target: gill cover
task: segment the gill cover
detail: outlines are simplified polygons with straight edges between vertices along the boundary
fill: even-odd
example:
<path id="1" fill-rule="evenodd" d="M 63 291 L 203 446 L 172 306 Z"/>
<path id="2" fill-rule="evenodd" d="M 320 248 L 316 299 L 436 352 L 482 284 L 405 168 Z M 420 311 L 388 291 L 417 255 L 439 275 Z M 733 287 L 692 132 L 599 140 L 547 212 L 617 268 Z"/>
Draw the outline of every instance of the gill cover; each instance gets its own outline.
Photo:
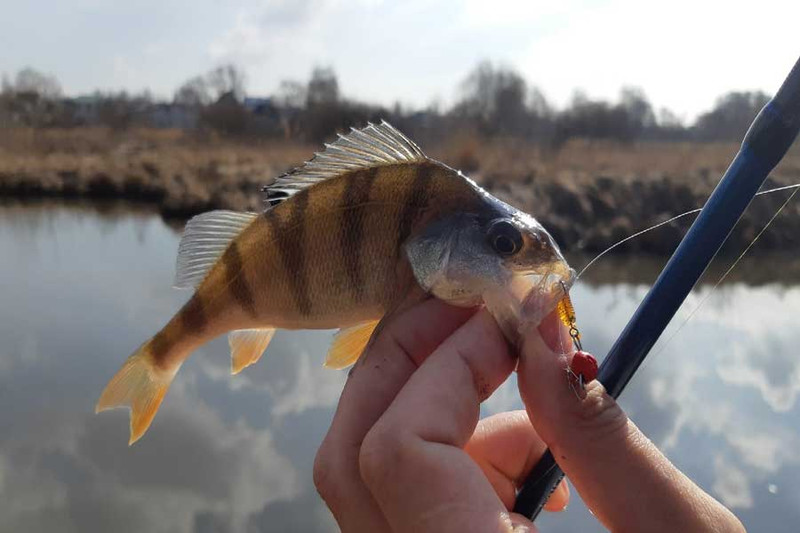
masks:
<path id="1" fill-rule="evenodd" d="M 510 278 L 510 273 L 503 267 L 502 258 L 492 251 L 486 237 L 486 229 L 477 216 L 466 213 L 456 213 L 433 222 L 406 243 L 405 250 L 415 277 L 420 286 L 437 297 L 455 305 L 470 306 L 481 303 L 483 291 L 494 285 L 504 285 Z"/>

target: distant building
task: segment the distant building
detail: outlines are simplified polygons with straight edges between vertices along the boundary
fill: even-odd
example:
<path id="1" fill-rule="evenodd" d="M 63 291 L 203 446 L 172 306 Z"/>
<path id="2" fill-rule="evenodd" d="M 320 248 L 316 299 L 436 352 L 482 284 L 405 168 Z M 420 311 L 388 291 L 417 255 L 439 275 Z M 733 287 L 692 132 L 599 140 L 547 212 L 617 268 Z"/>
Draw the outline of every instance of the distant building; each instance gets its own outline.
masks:
<path id="1" fill-rule="evenodd" d="M 73 120 L 76 125 L 97 125 L 100 121 L 100 110 L 103 98 L 99 95 L 85 95 L 74 98 L 64 100 L 64 104 L 69 108 Z"/>
<path id="2" fill-rule="evenodd" d="M 262 114 L 269 113 L 274 107 L 272 98 L 266 97 L 245 97 L 242 106 L 249 112 L 255 114 Z"/>
<path id="3" fill-rule="evenodd" d="M 197 129 L 199 121 L 199 113 L 197 108 L 185 105 L 165 103 L 159 103 L 149 107 L 145 113 L 146 117 L 145 121 L 150 126 L 156 128 L 172 128 L 186 130 Z"/>
<path id="4" fill-rule="evenodd" d="M 18 123 L 34 123 L 29 116 L 45 117 L 38 121 L 45 125 L 92 126 L 121 124 L 120 128 L 135 125 L 163 129 L 195 130 L 207 126 L 232 132 L 290 137 L 291 123 L 300 110 L 278 107 L 272 98 L 248 97 L 240 102 L 233 93 L 225 93 L 215 103 L 204 107 L 183 104 L 151 101 L 146 98 L 97 93 L 72 98 L 64 98 L 55 103 L 50 102 L 45 110 L 34 114 L 30 109 L 39 99 L 29 102 L 25 95 L 18 95 L 14 100 L 14 106 L 4 105 L 0 111 L 0 122 L 4 125 Z"/>
<path id="5" fill-rule="evenodd" d="M 263 97 L 246 97 L 242 103 L 243 106 L 250 116 L 250 121 L 249 128 L 252 133 L 267 134 L 282 134 L 284 129 L 281 122 L 282 117 L 281 110 L 275 104 L 273 98 Z"/>

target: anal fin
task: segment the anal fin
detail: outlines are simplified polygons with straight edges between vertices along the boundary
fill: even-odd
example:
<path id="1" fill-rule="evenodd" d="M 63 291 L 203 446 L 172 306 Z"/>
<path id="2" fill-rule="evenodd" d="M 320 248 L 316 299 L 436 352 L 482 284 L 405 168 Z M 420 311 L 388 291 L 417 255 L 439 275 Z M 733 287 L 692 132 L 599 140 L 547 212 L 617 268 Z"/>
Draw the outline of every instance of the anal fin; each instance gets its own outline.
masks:
<path id="1" fill-rule="evenodd" d="M 367 322 L 360 323 L 350 327 L 342 329 L 335 335 L 333 342 L 328 352 L 324 365 L 329 368 L 336 369 L 341 369 L 351 365 L 361 356 L 380 320 L 375 320 Z"/>
<path id="2" fill-rule="evenodd" d="M 231 331 L 228 336 L 228 339 L 231 352 L 231 370 L 232 374 L 237 374 L 246 367 L 252 365 L 258 361 L 269 344 L 275 332 L 275 328 L 263 328 L 261 329 L 246 329 Z"/>

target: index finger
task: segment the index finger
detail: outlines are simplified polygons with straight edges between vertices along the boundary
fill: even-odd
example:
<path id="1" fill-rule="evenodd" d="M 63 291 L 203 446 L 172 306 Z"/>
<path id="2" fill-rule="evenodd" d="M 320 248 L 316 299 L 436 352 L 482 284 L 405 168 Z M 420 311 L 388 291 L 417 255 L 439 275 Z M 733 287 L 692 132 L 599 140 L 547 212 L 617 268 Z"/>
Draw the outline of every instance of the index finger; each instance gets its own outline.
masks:
<path id="1" fill-rule="evenodd" d="M 517 517 L 511 515 L 479 466 L 463 449 L 473 434 L 478 421 L 480 404 L 512 373 L 516 361 L 493 317 L 487 311 L 480 311 L 445 341 L 413 375 L 365 438 L 360 457 L 361 474 L 392 528 L 397 531 L 511 531 Z"/>
<path id="2" fill-rule="evenodd" d="M 437 299 L 429 299 L 412 307 L 388 323 L 365 353 L 350 376 L 341 396 L 332 424 L 317 454 L 314 470 L 315 484 L 343 530 L 376 531 L 385 528 L 382 514 L 362 481 L 359 466 L 359 454 L 363 438 L 383 413 L 409 378 L 429 354 L 473 314 L 475 310 L 450 306 Z"/>

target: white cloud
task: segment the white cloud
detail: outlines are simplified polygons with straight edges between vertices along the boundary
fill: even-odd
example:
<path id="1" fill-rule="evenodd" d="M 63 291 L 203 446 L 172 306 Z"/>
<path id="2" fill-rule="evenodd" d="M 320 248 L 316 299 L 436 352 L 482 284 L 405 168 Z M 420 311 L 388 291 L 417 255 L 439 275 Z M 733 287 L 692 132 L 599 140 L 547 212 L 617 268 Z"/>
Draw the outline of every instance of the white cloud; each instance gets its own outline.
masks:
<path id="1" fill-rule="evenodd" d="M 777 285 L 751 286 L 735 283 L 723 285 L 708 300 L 708 284 L 691 295 L 681 314 L 668 329 L 673 332 L 702 300 L 703 305 L 670 341 L 653 351 L 623 397 L 623 404 L 637 423 L 651 432 L 656 444 L 694 478 L 712 476 L 712 481 L 707 488 L 729 506 L 747 509 L 754 505 L 752 487 L 779 479 L 783 482 L 800 463 L 800 435 L 792 425 L 800 377 L 794 348 L 798 339 L 797 318 L 800 314 L 800 290 Z M 644 292 L 641 288 L 578 286 L 573 292 L 580 325 L 584 331 L 584 346 L 602 353 L 613 341 L 608 332 L 622 329 Z M 603 327 L 596 330 L 591 324 L 602 319 Z M 699 465 L 713 463 L 713 472 Z"/>
<path id="2" fill-rule="evenodd" d="M 528 26 L 542 22 L 546 19 L 551 22 L 553 18 L 567 16 L 572 11 L 579 9 L 582 2 L 571 0 L 555 2 L 536 0 L 497 0 L 490 2 L 483 0 L 464 0 L 463 5 L 463 13 L 458 22 L 469 28 L 482 29 L 489 27 L 502 28 Z"/>
<path id="3" fill-rule="evenodd" d="M 797 435 L 779 428 L 774 428 L 769 432 L 755 432 L 729 427 L 733 435 L 729 440 L 730 444 L 739 454 L 743 463 L 765 474 L 772 474 L 787 466 L 800 464 L 800 439 Z"/>
<path id="4" fill-rule="evenodd" d="M 731 508 L 741 508 L 746 509 L 752 507 L 754 502 L 748 479 L 745 473 L 723 459 L 718 457 L 714 462 L 714 467 L 716 478 L 712 489 L 718 494 L 723 504 Z"/>
<path id="5" fill-rule="evenodd" d="M 270 502 L 290 500 L 299 494 L 301 482 L 292 463 L 277 451 L 270 430 L 255 430 L 241 422 L 228 423 L 196 398 L 172 391 L 155 428 L 133 448 L 124 445 L 124 425 L 118 423 L 127 413 L 100 417 L 74 409 L 67 411 L 63 422 L 74 430 L 42 438 L 31 432 L 19 434 L 0 449 L 0 487 L 13 482 L 13 489 L 6 491 L 0 505 L 0 529 L 18 529 L 31 511 L 40 519 L 50 516 L 71 517 L 60 530 L 82 530 L 81 523 L 94 525 L 92 529 L 103 529 L 103 512 L 127 514 L 135 512 L 139 526 L 149 530 L 189 531 L 198 513 L 211 512 L 224 513 L 237 530 L 243 530 L 247 520 Z M 85 523 L 75 519 L 76 514 L 82 515 L 92 509 L 96 516 L 84 516 Z M 73 490 L 76 476 L 80 479 L 80 491 Z M 19 457 L 14 464 L 5 464 L 5 458 Z"/>
<path id="6" fill-rule="evenodd" d="M 592 95 L 608 98 L 615 97 L 622 85 L 641 86 L 657 106 L 666 106 L 688 118 L 709 107 L 716 97 L 727 90 L 763 87 L 774 92 L 800 52 L 800 46 L 792 39 L 794 23 L 800 16 L 800 4 L 772 1 L 761 2 L 758 9 L 782 15 L 770 17 L 770 24 L 754 24 L 751 9 L 739 9 L 726 2 L 695 2 L 683 0 L 657 6 L 632 0 L 616 0 L 573 11 L 564 25 L 541 39 L 533 42 L 519 58 L 519 66 L 549 94 L 562 101 L 576 88 L 583 87 Z"/>
<path id="7" fill-rule="evenodd" d="M 692 319 L 695 327 L 714 327 L 726 329 L 732 342 L 723 350 L 719 350 L 715 366 L 716 373 L 723 382 L 733 385 L 756 389 L 767 404 L 776 412 L 788 412 L 793 408 L 800 393 L 800 363 L 788 347 L 795 345 L 796 317 L 800 315 L 800 290 L 776 285 L 768 285 L 756 288 L 731 283 L 705 301 L 709 288 L 703 289 L 686 308 L 693 309 L 703 300 L 703 305 Z"/>
<path id="8" fill-rule="evenodd" d="M 397 100 L 423 106 L 436 97 L 448 103 L 456 96 L 458 84 L 479 60 L 487 58 L 510 64 L 543 90 L 554 102 L 565 103 L 576 88 L 585 88 L 589 94 L 613 99 L 622 85 L 640 85 L 657 106 L 667 106 L 686 118 L 709 107 L 715 98 L 727 90 L 759 88 L 774 92 L 800 51 L 793 37 L 800 14 L 800 3 L 765 0 L 758 5 L 759 12 L 771 13 L 769 24 L 753 22 L 753 11 L 718 1 L 700 3 L 682 0 L 658 6 L 627 0 L 548 2 L 541 0 L 475 0 L 386 2 L 378 0 L 233 0 L 229 2 L 199 0 L 193 4 L 189 18 L 184 3 L 148 1 L 130 4 L 93 3 L 81 9 L 46 0 L 16 3 L 6 18 L 15 22 L 5 27 L 0 44 L 26 42 L 26 47 L 0 46 L 0 64 L 10 71 L 29 65 L 58 74 L 67 92 L 89 92 L 96 88 L 125 88 L 134 92 L 149 86 L 156 94 L 169 95 L 185 79 L 227 60 L 244 66 L 249 76 L 248 90 L 255 94 L 270 94 L 282 79 L 306 79 L 314 65 L 331 65 L 337 70 L 344 95 L 389 104 Z"/>
<path id="9" fill-rule="evenodd" d="M 347 377 L 347 370 L 341 371 L 335 371 L 324 367 L 321 363 L 320 353 L 312 355 L 308 350 L 298 350 L 295 356 L 297 360 L 297 373 L 295 378 L 288 389 L 281 391 L 274 395 L 273 400 L 272 414 L 279 419 L 288 415 L 296 415 L 313 408 L 333 408 L 337 403 Z"/>

